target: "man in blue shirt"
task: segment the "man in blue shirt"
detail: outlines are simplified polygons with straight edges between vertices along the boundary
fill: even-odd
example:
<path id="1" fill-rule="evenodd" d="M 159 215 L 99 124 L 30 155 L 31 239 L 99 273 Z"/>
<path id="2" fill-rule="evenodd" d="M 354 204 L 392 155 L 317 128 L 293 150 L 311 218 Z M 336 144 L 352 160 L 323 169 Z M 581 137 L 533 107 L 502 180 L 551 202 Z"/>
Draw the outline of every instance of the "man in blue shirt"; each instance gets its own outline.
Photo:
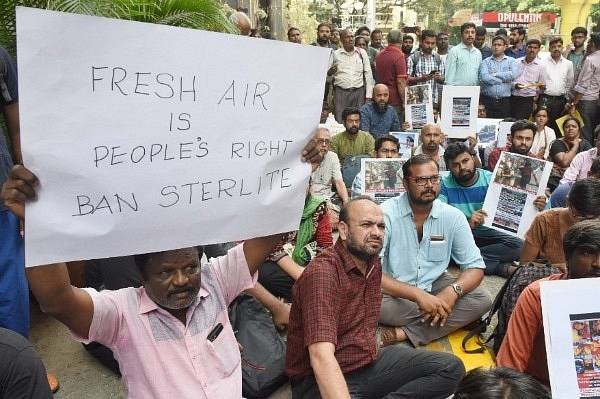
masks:
<path id="1" fill-rule="evenodd" d="M 368 132 L 376 139 L 381 136 L 393 132 L 397 132 L 401 130 L 399 119 L 395 109 L 388 104 L 389 96 L 389 88 L 384 84 L 378 84 L 373 87 L 372 101 L 364 105 L 360 108 L 361 120 L 361 130 Z"/>
<path id="2" fill-rule="evenodd" d="M 456 86 L 479 86 L 479 80 L 478 73 L 482 58 L 481 52 L 474 46 L 475 34 L 475 24 L 468 22 L 461 26 L 461 33 L 462 39 L 461 43 L 449 50 L 448 56 L 446 60 L 446 69 L 445 84 Z"/>
<path id="3" fill-rule="evenodd" d="M 441 179 L 437 163 L 429 155 L 422 154 L 411 157 L 403 166 L 403 184 L 406 191 L 404 195 L 385 201 L 381 206 L 384 213 L 385 227 L 384 244 L 381 253 L 383 270 L 382 287 L 384 294 L 379 323 L 389 326 L 380 329 L 379 339 L 382 344 L 387 345 L 408 339 L 415 346 L 424 345 L 476 320 L 488 311 L 491 305 L 491 293 L 479 286 L 483 278 L 485 265 L 463 214 L 458 210 L 438 200 Z M 461 270 L 457 278 L 445 271 L 452 257 Z"/>
<path id="4" fill-rule="evenodd" d="M 526 56 L 526 50 L 524 42 L 526 32 L 525 28 L 521 27 L 515 27 L 510 29 L 509 42 L 511 46 L 505 50 L 505 54 L 510 57 L 515 58 L 520 58 Z"/>
<path id="5" fill-rule="evenodd" d="M 510 100 L 511 96 L 511 82 L 516 76 L 518 72 L 517 64 L 514 58 L 508 57 L 504 52 L 507 46 L 507 38 L 501 35 L 493 37 L 492 44 L 492 55 L 482 61 L 479 71 L 479 77 L 481 84 L 481 88 L 480 103 L 484 104 L 489 118 L 503 119 L 511 116 Z"/>

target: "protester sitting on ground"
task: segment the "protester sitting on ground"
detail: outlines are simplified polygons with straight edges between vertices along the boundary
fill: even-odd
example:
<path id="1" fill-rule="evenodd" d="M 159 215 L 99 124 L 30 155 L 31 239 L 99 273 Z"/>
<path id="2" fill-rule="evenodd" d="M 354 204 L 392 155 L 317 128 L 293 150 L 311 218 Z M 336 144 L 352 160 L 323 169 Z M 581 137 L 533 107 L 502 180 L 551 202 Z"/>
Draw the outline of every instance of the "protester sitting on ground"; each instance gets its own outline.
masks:
<path id="1" fill-rule="evenodd" d="M 482 164 L 482 168 L 492 171 L 494 169 L 489 167 L 489 156 L 498 146 L 498 139 L 497 139 L 487 145 L 483 150 L 483 157 L 481 160 Z M 505 146 L 508 150 L 510 148 L 511 144 L 512 137 L 510 133 L 506 135 L 506 142 Z M 512 118 L 505 118 L 500 121 L 503 122 L 516 122 L 516 119 Z M 499 128 L 498 131 L 499 134 Z"/>
<path id="2" fill-rule="evenodd" d="M 553 129 L 547 126 L 548 122 L 548 112 L 547 108 L 542 106 L 537 108 L 532 114 L 537 128 L 531 149 L 531 152 L 541 159 L 547 159 L 548 157 L 551 145 L 556 138 L 556 134 Z"/>
<path id="3" fill-rule="evenodd" d="M 562 179 L 560 181 L 560 185 L 569 182 L 573 182 L 576 180 L 587 177 L 592 163 L 597 157 L 600 149 L 600 124 L 594 131 L 595 142 L 594 143 L 594 147 L 586 151 L 578 153 L 573 159 L 564 174 Z"/>
<path id="4" fill-rule="evenodd" d="M 580 131 L 581 125 L 579 120 L 573 117 L 569 117 L 564 121 L 562 125 L 564 133 L 563 137 L 554 141 L 551 145 L 549 152 L 549 160 L 554 162 L 548 184 L 550 192 L 554 191 L 563 177 L 564 173 L 569 166 L 571 162 L 578 153 L 592 149 L 592 145 L 584 139 L 580 137 Z"/>
<path id="5" fill-rule="evenodd" d="M 387 134 L 379 137 L 375 142 L 375 149 L 373 153 L 373 158 L 399 158 L 399 142 L 398 138 L 392 135 Z M 352 184 L 351 197 L 354 198 L 361 195 L 363 184 L 363 178 L 359 172 L 354 179 Z"/>
<path id="6" fill-rule="evenodd" d="M 552 193 L 550 199 L 550 204 L 551 208 L 562 208 L 567 205 L 566 200 L 569 193 L 573 184 L 574 183 L 569 181 L 558 186 Z M 600 158 L 596 158 L 593 162 L 588 172 L 587 177 L 591 177 L 593 178 L 600 179 Z"/>
<path id="7" fill-rule="evenodd" d="M 540 292 L 540 282 L 558 280 L 600 277 L 600 221 L 596 219 L 578 222 L 569 228 L 564 235 L 562 245 L 566 262 L 566 273 L 552 275 L 546 278 L 538 280 L 529 285 L 520 295 L 514 310 L 510 317 L 506 334 L 497 356 L 497 366 L 509 367 L 528 374 L 544 384 L 549 386 L 548 363 L 546 352 Z"/>
<path id="8" fill-rule="evenodd" d="M 329 149 L 331 142 L 331 134 L 327 128 L 319 127 L 315 133 L 315 137 L 319 151 L 324 159 L 311 175 L 312 187 L 312 191 L 315 196 L 323 198 L 327 204 L 327 211 L 330 221 L 332 230 L 336 230 L 338 222 L 340 206 L 348 201 L 348 194 L 342 177 L 340 164 L 337 155 Z M 332 186 L 336 188 L 334 192 Z"/>
<path id="9" fill-rule="evenodd" d="M 52 399 L 53 395 L 48 382 L 45 368 L 38 354 L 29 341 L 19 334 L 11 330 L 0 328 L 0 399 Z"/>
<path id="10" fill-rule="evenodd" d="M 400 341 L 409 340 L 414 346 L 425 345 L 454 331 L 476 320 L 489 311 L 491 304 L 491 294 L 480 285 L 484 276 L 485 265 L 465 217 L 459 210 L 438 200 L 441 179 L 438 166 L 432 158 L 423 153 L 412 157 L 403 164 L 403 184 L 406 191 L 403 195 L 385 201 L 381 206 L 385 216 L 385 239 L 381 254 L 384 273 L 382 284 L 384 295 L 379 322 L 386 327 L 382 327 L 378 338 L 383 345 L 390 345 Z M 457 277 L 449 274 L 446 270 L 451 259 L 462 269 Z"/>
<path id="11" fill-rule="evenodd" d="M 132 397 L 169 397 L 186 398 L 241 397 L 241 363 L 239 350 L 227 313 L 227 306 L 242 290 L 251 288 L 256 280 L 255 272 L 282 237 L 279 233 L 271 236 L 250 239 L 230 250 L 226 256 L 212 260 L 201 269 L 196 248 L 188 248 L 136 255 L 136 263 L 142 270 L 143 287 L 101 292 L 71 286 L 65 263 L 28 268 L 26 272 L 30 287 L 41 307 L 68 327 L 79 341 L 86 343 L 92 341 L 99 342 L 112 349 L 122 368 L 123 382 Z M 20 218 L 24 218 L 24 201 L 35 201 L 40 183 L 35 175 L 23 166 L 14 166 L 1 194 L 9 210 Z M 321 161 L 314 140 L 303 149 L 304 159 L 311 161 Z M 212 335 L 219 342 L 211 343 Z M 218 344 L 218 351 L 212 348 Z"/>
<path id="12" fill-rule="evenodd" d="M 332 138 L 330 150 L 337 154 L 340 163 L 343 167 L 346 158 L 356 155 L 372 155 L 374 148 L 374 139 L 369 133 L 359 130 L 361 119 L 361 115 L 358 108 L 345 108 L 342 114 L 343 123 L 346 130 L 336 135 Z"/>
<path id="13" fill-rule="evenodd" d="M 458 385 L 452 399 L 552 399 L 549 389 L 528 375 L 507 367 L 497 367 L 488 369 L 478 368 L 472 370 L 468 372 Z"/>
<path id="14" fill-rule="evenodd" d="M 293 397 L 298 399 L 359 397 L 364 398 L 398 397 L 416 399 L 443 399 L 448 397 L 464 374 L 464 367 L 459 359 L 451 354 L 397 346 L 380 349 L 374 339 L 381 300 L 381 285 L 382 273 L 379 255 L 384 240 L 384 219 L 380 207 L 367 196 L 351 200 L 343 206 L 340 214 L 339 237 L 334 246 L 329 248 L 311 262 L 294 286 L 286 360 L 286 372 L 290 378 Z"/>
<path id="15" fill-rule="evenodd" d="M 433 123 L 426 123 L 421 129 L 420 136 L 421 145 L 413 148 L 411 155 L 426 154 L 433 158 L 438 164 L 441 172 L 447 170 L 444 160 L 444 149 L 441 144 L 445 137 L 438 125 Z"/>
<path id="16" fill-rule="evenodd" d="M 389 98 L 389 90 L 387 86 L 383 84 L 376 84 L 373 89 L 372 101 L 364 105 L 360 108 L 361 120 L 361 130 L 368 132 L 376 139 L 384 134 L 400 131 L 401 127 L 396 110 L 388 104 Z"/>
<path id="17" fill-rule="evenodd" d="M 523 240 L 494 229 L 484 226 L 485 219 L 488 215 L 482 208 L 492 177 L 492 172 L 475 167 L 474 157 L 465 146 L 460 143 L 452 143 L 446 150 L 444 156 L 445 162 L 451 173 L 443 177 L 441 184 L 440 200 L 460 210 L 466 217 L 476 244 L 479 248 L 486 266 L 485 273 L 489 275 L 493 274 L 508 277 L 516 268 L 513 262 L 518 260 L 523 244 Z M 542 195 L 536 198 L 535 203 L 538 210 L 543 210 L 546 203 L 546 197 Z"/>
<path id="18" fill-rule="evenodd" d="M 568 228 L 580 221 L 600 217 L 600 180 L 593 178 L 580 179 L 574 183 L 567 197 L 566 208 L 556 208 L 545 211 L 536 216 L 526 234 L 524 243 L 519 262 L 525 264 L 536 259 L 546 259 L 554 265 L 564 269 L 567 255 L 562 251 L 562 243 L 563 237 Z"/>
<path id="19" fill-rule="evenodd" d="M 488 160 L 488 170 L 493 172 L 496 165 L 501 155 L 501 153 L 505 151 L 534 158 L 537 158 L 535 154 L 530 151 L 533 143 L 533 139 L 537 128 L 533 123 L 527 120 L 518 120 L 513 123 L 510 129 L 511 134 L 510 145 L 495 148 L 489 155 Z"/>
<path id="20" fill-rule="evenodd" d="M 303 271 L 305 266 L 316 256 L 325 249 L 333 245 L 332 231 L 325 200 L 312 194 L 309 185 L 308 189 L 299 229 L 285 234 L 283 238 L 269 255 L 264 263 L 259 266 L 259 274 L 258 281 L 270 292 L 277 297 L 292 300 L 292 287 Z"/>

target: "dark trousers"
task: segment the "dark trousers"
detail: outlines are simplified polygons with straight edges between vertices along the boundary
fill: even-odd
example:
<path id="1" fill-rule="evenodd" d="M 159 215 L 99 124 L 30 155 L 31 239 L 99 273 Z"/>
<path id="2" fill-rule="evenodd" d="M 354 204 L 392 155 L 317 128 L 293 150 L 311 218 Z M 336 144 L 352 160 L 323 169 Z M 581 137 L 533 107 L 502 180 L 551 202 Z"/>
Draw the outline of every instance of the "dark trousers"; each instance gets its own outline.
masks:
<path id="1" fill-rule="evenodd" d="M 334 85 L 334 117 L 338 123 L 343 123 L 342 114 L 344 109 L 350 107 L 360 108 L 361 106 L 365 104 L 365 92 L 366 88 L 362 86 L 358 88 L 344 89 Z"/>
<path id="2" fill-rule="evenodd" d="M 511 116 L 518 120 L 525 119 L 529 119 L 530 116 L 533 110 L 534 97 L 529 97 L 511 96 L 510 102 L 511 106 Z"/>
<path id="3" fill-rule="evenodd" d="M 480 103 L 485 105 L 487 113 L 487 118 L 498 119 L 502 119 L 507 118 L 511 116 L 511 110 L 510 97 L 492 97 L 481 95 L 480 98 Z"/>
<path id="4" fill-rule="evenodd" d="M 562 136 L 559 129 L 556 123 L 556 119 L 562 116 L 566 102 L 565 96 L 553 96 L 541 94 L 538 100 L 538 108 L 543 106 L 547 108 L 548 118 L 549 116 L 547 126 L 551 128 L 555 131 L 557 138 L 563 137 Z"/>
<path id="5" fill-rule="evenodd" d="M 590 144 L 594 145 L 594 130 L 598 124 L 598 114 L 599 110 L 598 105 L 596 100 L 581 100 L 577 106 L 584 123 L 584 125 L 581 129 L 580 137 L 587 140 Z"/>
<path id="6" fill-rule="evenodd" d="M 262 285 L 271 293 L 275 296 L 288 299 L 291 299 L 291 289 L 295 281 L 274 262 L 264 262 L 259 268 L 258 282 Z"/>
<path id="7" fill-rule="evenodd" d="M 345 379 L 352 398 L 368 399 L 373 398 L 439 399 L 445 399 L 452 394 L 456 386 L 465 373 L 465 369 L 460 359 L 453 355 L 445 353 L 418 349 L 397 345 L 381 349 L 375 362 L 348 373 L 344 374 Z M 321 397 L 314 375 L 310 375 L 300 382 L 292 385 L 292 399 L 317 399 Z"/>

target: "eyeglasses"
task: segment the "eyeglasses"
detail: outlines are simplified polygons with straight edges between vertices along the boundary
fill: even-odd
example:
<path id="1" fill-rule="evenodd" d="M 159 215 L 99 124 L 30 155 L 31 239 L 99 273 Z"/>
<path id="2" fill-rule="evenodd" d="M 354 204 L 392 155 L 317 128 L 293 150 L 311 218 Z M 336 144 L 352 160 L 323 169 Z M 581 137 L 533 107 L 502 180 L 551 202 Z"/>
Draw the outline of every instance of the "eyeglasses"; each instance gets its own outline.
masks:
<path id="1" fill-rule="evenodd" d="M 394 149 L 381 149 L 377 151 L 383 154 L 389 154 L 394 155 L 398 154 L 398 150 Z"/>
<path id="2" fill-rule="evenodd" d="M 317 139 L 317 143 L 318 145 L 322 145 L 324 144 L 329 145 L 331 142 L 331 140 L 327 139 Z"/>
<path id="3" fill-rule="evenodd" d="M 579 214 L 572 206 L 569 208 L 572 218 L 577 221 L 591 220 L 600 218 L 600 215 L 583 215 Z"/>
<path id="4" fill-rule="evenodd" d="M 432 175 L 434 176 L 426 177 L 405 177 L 408 179 L 412 180 L 419 186 L 425 186 L 428 180 L 432 185 L 439 184 L 441 180 L 441 175 Z"/>

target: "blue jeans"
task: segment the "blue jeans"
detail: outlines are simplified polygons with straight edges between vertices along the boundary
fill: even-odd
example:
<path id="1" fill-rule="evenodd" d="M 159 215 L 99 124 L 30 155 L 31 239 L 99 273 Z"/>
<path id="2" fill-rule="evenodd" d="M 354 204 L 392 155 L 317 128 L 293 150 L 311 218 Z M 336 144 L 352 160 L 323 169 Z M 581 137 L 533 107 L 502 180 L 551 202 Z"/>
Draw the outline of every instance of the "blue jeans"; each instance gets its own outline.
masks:
<path id="1" fill-rule="evenodd" d="M 490 275 L 503 275 L 505 265 L 514 261 L 518 261 L 523 244 L 523 240 L 491 228 L 482 228 L 472 230 L 473 236 L 476 244 L 479 248 L 486 267 L 485 274 Z"/>
<path id="2" fill-rule="evenodd" d="M 444 399 L 452 394 L 456 386 L 465 374 L 465 368 L 460 359 L 452 354 L 411 348 L 399 345 L 386 347 L 380 350 L 377 360 L 369 365 L 344 374 L 345 379 L 352 398 L 360 399 L 383 398 L 428 399 Z M 298 399 L 302 398 L 311 399 L 321 398 L 314 374 L 310 375 L 292 388 L 292 399 Z"/>

